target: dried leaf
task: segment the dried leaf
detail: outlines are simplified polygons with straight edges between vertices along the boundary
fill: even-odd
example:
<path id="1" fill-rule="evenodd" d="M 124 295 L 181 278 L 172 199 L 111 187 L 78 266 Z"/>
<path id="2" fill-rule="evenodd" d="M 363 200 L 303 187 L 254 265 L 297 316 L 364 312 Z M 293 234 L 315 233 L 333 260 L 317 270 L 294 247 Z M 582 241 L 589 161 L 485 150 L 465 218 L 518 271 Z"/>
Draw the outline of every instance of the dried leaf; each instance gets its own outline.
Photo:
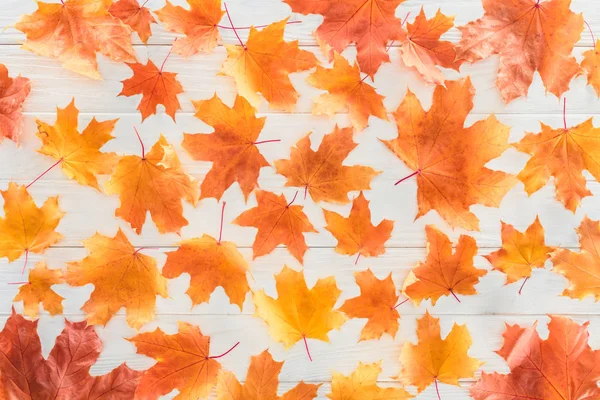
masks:
<path id="1" fill-rule="evenodd" d="M 23 130 L 23 125 L 22 110 L 23 104 L 30 92 L 31 87 L 29 79 L 19 76 L 15 78 L 10 78 L 7 67 L 0 63 L 0 143 L 4 137 L 18 143 Z"/>
<path id="2" fill-rule="evenodd" d="M 587 51 L 583 53 L 583 59 L 581 63 L 581 67 L 587 75 L 587 79 L 588 85 L 591 85 L 594 89 L 600 98 L 600 40 L 597 40 L 594 49 Z"/>
<path id="3" fill-rule="evenodd" d="M 145 45 L 152 34 L 151 29 L 151 24 L 156 23 L 156 21 L 148 8 L 140 5 L 138 0 L 117 0 L 110 6 L 109 11 L 111 15 L 119 19 L 134 30 L 139 36 L 142 41 Z"/>
<path id="4" fill-rule="evenodd" d="M 45 262 L 42 261 L 36 264 L 35 268 L 29 271 L 28 282 L 20 286 L 19 291 L 12 302 L 17 302 L 22 301 L 25 315 L 31 318 L 36 318 L 39 313 L 40 304 L 50 315 L 62 314 L 63 310 L 62 301 L 65 299 L 50 288 L 54 285 L 64 283 L 62 270 L 49 270 Z"/>
<path id="5" fill-rule="evenodd" d="M 381 362 L 366 364 L 359 362 L 358 367 L 347 377 L 335 371 L 332 373 L 331 393 L 326 396 L 332 400 L 406 400 L 414 397 L 402 388 L 384 388 L 377 385 L 377 380 L 382 371 Z"/>

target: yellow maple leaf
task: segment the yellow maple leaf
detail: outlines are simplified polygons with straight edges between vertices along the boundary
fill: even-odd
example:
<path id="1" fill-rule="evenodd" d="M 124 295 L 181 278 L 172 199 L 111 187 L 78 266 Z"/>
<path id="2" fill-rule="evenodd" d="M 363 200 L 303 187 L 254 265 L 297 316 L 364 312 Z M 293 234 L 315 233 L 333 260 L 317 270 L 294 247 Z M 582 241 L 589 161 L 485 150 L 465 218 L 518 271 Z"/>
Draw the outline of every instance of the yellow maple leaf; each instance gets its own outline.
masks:
<path id="1" fill-rule="evenodd" d="M 594 89 L 600 98 L 600 40 L 596 41 L 594 49 L 587 51 L 583 53 L 583 59 L 580 65 L 582 69 L 586 72 L 588 85 L 591 85 Z"/>
<path id="2" fill-rule="evenodd" d="M 402 388 L 385 388 L 377 385 L 377 377 L 382 373 L 381 362 L 366 364 L 360 362 L 357 368 L 347 377 L 335 371 L 332 373 L 331 392 L 326 396 L 332 400 L 406 400 L 412 398 L 412 395 Z"/>
<path id="3" fill-rule="evenodd" d="M 23 313 L 31 318 L 37 318 L 40 304 L 51 315 L 61 314 L 63 311 L 62 301 L 65 299 L 51 289 L 51 286 L 58 284 L 63 283 L 63 274 L 61 270 L 54 270 L 48 269 L 45 261 L 40 261 L 29 273 L 28 282 L 19 287 L 19 291 L 12 302 L 23 302 L 24 309 Z"/>

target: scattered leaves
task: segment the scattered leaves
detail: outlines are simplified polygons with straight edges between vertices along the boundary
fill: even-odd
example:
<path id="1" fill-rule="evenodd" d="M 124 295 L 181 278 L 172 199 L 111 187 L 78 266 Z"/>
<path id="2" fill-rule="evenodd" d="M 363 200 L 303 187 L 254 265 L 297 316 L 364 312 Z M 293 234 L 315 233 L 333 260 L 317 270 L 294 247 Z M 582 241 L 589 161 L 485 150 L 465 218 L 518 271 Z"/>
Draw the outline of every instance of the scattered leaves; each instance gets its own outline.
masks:
<path id="1" fill-rule="evenodd" d="M 39 313 L 39 308 L 40 304 L 50 315 L 62 314 L 63 310 L 62 301 L 65 299 L 50 288 L 54 285 L 64 283 L 62 270 L 49 270 L 44 260 L 36 264 L 35 268 L 29 271 L 28 282 L 19 287 L 19 291 L 12 302 L 17 302 L 22 301 L 24 308 L 24 314 L 31 318 L 36 318 Z"/>
<path id="2" fill-rule="evenodd" d="M 22 110 L 23 104 L 30 92 L 31 87 L 29 79 L 21 76 L 14 78 L 10 78 L 8 70 L 6 66 L 0 63 L 0 142 L 6 138 L 18 143 L 23 130 L 23 123 Z"/>
<path id="3" fill-rule="evenodd" d="M 583 59 L 581 63 L 581 67 L 587 75 L 587 79 L 588 85 L 591 85 L 594 89 L 600 98 L 600 40 L 597 40 L 594 49 L 587 51 L 583 53 Z"/>
<path id="4" fill-rule="evenodd" d="M 138 0 L 117 0 L 110 6 L 109 11 L 111 15 L 119 19 L 135 31 L 138 35 L 143 43 L 147 44 L 148 40 L 152 34 L 150 25 L 157 22 L 148 8 L 140 5 Z"/>
<path id="5" fill-rule="evenodd" d="M 383 388 L 377 385 L 377 377 L 382 373 L 381 362 L 366 364 L 359 362 L 358 367 L 347 377 L 339 373 L 334 371 L 332 375 L 331 393 L 326 396 L 332 400 L 407 400 L 413 397 L 404 388 Z"/>

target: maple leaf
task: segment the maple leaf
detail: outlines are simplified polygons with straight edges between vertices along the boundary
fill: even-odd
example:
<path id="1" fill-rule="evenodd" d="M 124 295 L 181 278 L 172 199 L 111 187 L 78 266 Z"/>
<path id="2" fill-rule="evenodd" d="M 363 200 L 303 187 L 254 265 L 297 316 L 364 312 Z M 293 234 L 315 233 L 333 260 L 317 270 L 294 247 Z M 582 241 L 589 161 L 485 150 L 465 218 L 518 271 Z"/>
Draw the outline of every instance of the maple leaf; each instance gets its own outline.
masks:
<path id="1" fill-rule="evenodd" d="M 381 400 L 385 399 L 390 400 L 406 400 L 414 397 L 402 388 L 383 388 L 377 385 L 377 377 L 382 373 L 381 362 L 366 364 L 359 362 L 358 367 L 347 377 L 335 371 L 332 373 L 331 389 L 331 393 L 326 396 L 332 400 Z"/>
<path id="2" fill-rule="evenodd" d="M 256 118 L 254 109 L 242 96 L 236 96 L 233 108 L 228 107 L 215 94 L 210 100 L 206 100 L 193 102 L 196 109 L 196 117 L 214 128 L 214 132 L 210 134 L 184 134 L 182 146 L 194 160 L 214 162 L 212 168 L 206 175 L 201 185 L 201 198 L 214 197 L 219 201 L 223 194 L 234 182 L 238 182 L 246 200 L 251 192 L 258 186 L 258 177 L 261 168 L 269 166 L 268 162 L 259 152 L 256 141 L 266 121 L 266 117 Z"/>
<path id="3" fill-rule="evenodd" d="M 94 290 L 82 308 L 90 325 L 99 324 L 105 325 L 122 307 L 126 308 L 127 315 L 126 319 L 129 326 L 137 329 L 154 318 L 156 295 L 167 297 L 166 279 L 160 275 L 154 258 L 142 254 L 132 246 L 123 232 L 119 229 L 115 237 L 111 238 L 97 233 L 82 243 L 89 250 L 90 254 L 82 260 L 68 263 L 65 279 L 69 285 L 74 286 L 94 285 Z"/>
<path id="4" fill-rule="evenodd" d="M 594 49 L 590 50 L 583 53 L 583 59 L 580 65 L 582 69 L 586 72 L 588 85 L 591 85 L 594 89 L 600 98 L 600 40 L 597 40 Z"/>
<path id="5" fill-rule="evenodd" d="M 468 356 L 468 351 L 472 343 L 472 339 L 466 326 L 454 323 L 452 329 L 445 339 L 441 338 L 439 319 L 433 317 L 426 311 L 425 315 L 417 321 L 417 331 L 418 344 L 407 342 L 403 346 L 400 357 L 400 361 L 403 366 L 401 373 L 397 378 L 403 385 L 413 385 L 417 387 L 419 393 L 434 382 L 436 386 L 438 382 L 459 386 L 459 379 L 474 378 L 475 372 L 483 363 L 476 359 Z"/>
<path id="6" fill-rule="evenodd" d="M 463 60 L 456 60 L 456 53 L 454 44 L 450 42 L 440 40 L 441 36 L 454 26 L 454 17 L 448 17 L 441 13 L 439 9 L 434 17 L 428 20 L 422 6 L 420 12 L 413 23 L 409 23 L 407 27 L 407 34 L 405 40 L 401 42 L 400 52 L 402 62 L 408 67 L 414 68 L 426 82 L 440 85 L 444 85 L 444 76 L 437 66 L 458 70 Z"/>
<path id="7" fill-rule="evenodd" d="M 119 19 L 134 30 L 139 36 L 142 42 L 146 44 L 152 33 L 151 30 L 151 24 L 156 23 L 156 21 L 148 8 L 139 5 L 138 0 L 117 0 L 109 7 L 109 13 L 113 16 Z"/>
<path id="8" fill-rule="evenodd" d="M 186 0 L 190 7 L 189 11 L 179 6 L 174 6 L 167 0 L 165 6 L 155 12 L 159 19 L 167 30 L 185 35 L 185 38 L 178 38 L 173 44 L 173 48 L 174 52 L 183 56 L 188 57 L 199 52 L 212 52 L 217 45 L 221 38 L 217 25 L 221 19 L 225 12 L 221 10 L 221 0 Z"/>
<path id="9" fill-rule="evenodd" d="M 469 77 L 456 81 L 446 81 L 445 86 L 436 86 L 430 111 L 425 112 L 416 96 L 409 91 L 394 115 L 398 129 L 398 138 L 381 141 L 410 168 L 415 171 L 410 177 L 417 175 L 418 219 L 433 209 L 453 227 L 460 227 L 470 230 L 479 230 L 479 220 L 469 209 L 471 205 L 480 204 L 491 207 L 498 207 L 503 197 L 518 182 L 513 176 L 500 171 L 491 170 L 485 167 L 486 163 L 502 154 L 508 147 L 507 142 L 510 128 L 500 123 L 493 115 L 466 128 L 464 126 L 465 119 L 473 107 L 474 88 Z M 408 177 L 396 182 L 400 183 Z"/>
<path id="10" fill-rule="evenodd" d="M 8 190 L 0 191 L 4 200 L 4 218 L 0 218 L 0 257 L 8 257 L 9 263 L 30 252 L 41 255 L 45 250 L 62 239 L 62 235 L 54 231 L 65 214 L 58 209 L 58 197 L 48 198 L 39 209 L 24 186 L 20 186 L 13 182 L 9 182 Z"/>
<path id="11" fill-rule="evenodd" d="M 40 303 L 50 315 L 62 314 L 63 310 L 62 301 L 65 299 L 52 290 L 51 286 L 64 282 L 62 270 L 49 270 L 45 262 L 42 261 L 36 264 L 35 268 L 29 271 L 28 282 L 19 287 L 19 291 L 12 302 L 17 302 L 22 301 L 24 308 L 24 314 L 32 319 L 38 316 Z"/>
<path id="12" fill-rule="evenodd" d="M 237 225 L 257 228 L 258 232 L 253 243 L 253 259 L 268 254 L 281 244 L 285 245 L 293 256 L 302 264 L 304 254 L 308 250 L 303 233 L 308 232 L 318 233 L 302 210 L 304 206 L 292 205 L 295 198 L 288 204 L 283 194 L 278 196 L 270 192 L 260 190 L 256 192 L 257 206 L 240 214 L 233 222 Z"/>
<path id="13" fill-rule="evenodd" d="M 90 376 L 89 371 L 101 352 L 102 344 L 93 327 L 84 322 L 75 323 L 65 320 L 65 327 L 57 339 L 48 359 L 43 359 L 40 341 L 37 331 L 38 321 L 28 321 L 13 310 L 12 314 L 8 319 L 0 335 L 0 397 L 3 391 L 7 399 L 30 399 L 34 400 L 67 399 L 81 400 L 102 399 L 127 400 L 132 399 L 141 376 L 143 372 L 132 370 L 123 363 L 108 374 L 100 376 Z"/>
<path id="14" fill-rule="evenodd" d="M 531 327 L 523 328 L 518 325 L 507 325 L 504 334 L 504 345 L 497 353 L 506 360 L 510 369 L 510 374 L 483 373 L 479 380 L 470 387 L 470 394 L 476 400 L 533 399 L 556 400 L 579 400 L 600 398 L 600 389 L 597 384 L 600 379 L 600 351 L 591 349 L 588 343 L 589 335 L 588 331 L 589 321 L 581 325 L 565 317 L 551 316 L 548 326 L 550 336 L 543 341 L 536 332 L 536 323 Z"/>
<path id="15" fill-rule="evenodd" d="M 217 400 L 311 400 L 316 398 L 318 390 L 321 384 L 308 384 L 301 381 L 281 397 L 277 395 L 277 391 L 279 384 L 278 378 L 284 363 L 275 361 L 267 349 L 259 355 L 251 357 L 250 365 L 248 369 L 246 380 L 243 385 L 239 382 L 233 373 L 228 371 L 222 371 L 219 373 L 217 386 Z"/>
<path id="16" fill-rule="evenodd" d="M 479 282 L 479 278 L 487 274 L 486 270 L 474 268 L 473 259 L 477 253 L 477 246 L 475 240 L 471 236 L 461 235 L 454 253 L 452 248 L 452 244 L 446 235 L 431 225 L 426 225 L 427 245 L 427 257 L 425 262 L 419 262 L 410 273 L 404 284 L 404 293 L 418 305 L 423 299 L 430 299 L 433 306 L 441 296 L 447 296 L 451 294 L 459 301 L 457 294 L 470 295 L 478 294 L 474 286 Z"/>
<path id="17" fill-rule="evenodd" d="M 62 0 L 61 3 L 53 3 L 37 2 L 38 8 L 34 13 L 22 16 L 20 20 L 16 23 L 15 28 L 25 33 L 27 39 L 22 47 L 39 55 L 58 59 L 65 68 L 94 79 L 101 79 L 96 59 L 96 53 L 99 52 L 117 62 L 136 62 L 136 56 L 131 41 L 131 28 L 109 13 L 109 8 L 114 0 Z"/>
<path id="18" fill-rule="evenodd" d="M 390 238 L 395 222 L 384 219 L 376 226 L 372 225 L 369 204 L 362 192 L 353 202 L 349 217 L 346 218 L 332 211 L 323 210 L 327 225 L 325 228 L 334 235 L 338 242 L 335 248 L 337 253 L 351 255 L 358 254 L 366 257 L 377 256 L 385 253 L 384 243 Z"/>
<path id="19" fill-rule="evenodd" d="M 10 78 L 7 67 L 0 63 L 0 143 L 3 138 L 7 138 L 19 144 L 19 139 L 22 133 L 23 124 L 22 111 L 23 103 L 29 95 L 31 87 L 29 79 L 19 76 L 15 78 Z"/>
<path id="20" fill-rule="evenodd" d="M 361 131 L 368 125 L 369 116 L 374 116 L 386 121 L 388 120 L 386 110 L 383 103 L 384 96 L 377 93 L 374 87 L 366 83 L 360 76 L 360 72 L 357 63 L 351 66 L 345 58 L 335 53 L 333 66 L 330 70 L 317 65 L 316 71 L 309 76 L 307 80 L 312 86 L 330 92 L 321 95 L 315 100 L 312 112 L 316 115 L 326 115 L 331 117 L 347 108 L 351 123 L 356 130 Z"/>
<path id="21" fill-rule="evenodd" d="M 369 268 L 367 270 L 355 273 L 356 282 L 360 288 L 360 296 L 346 300 L 339 310 L 343 312 L 350 318 L 367 318 L 368 320 L 361 332 L 360 341 L 375 339 L 380 339 L 385 332 L 394 338 L 398 330 L 399 326 L 398 320 L 400 316 L 395 308 L 398 297 L 391 273 L 383 280 L 378 279 Z"/>
<path id="22" fill-rule="evenodd" d="M 55 165 L 60 164 L 63 171 L 70 179 L 74 179 L 81 184 L 90 186 L 100 190 L 96 176 L 98 174 L 106 174 L 110 173 L 118 158 L 115 153 L 104 153 L 99 150 L 114 137 L 110 135 L 119 119 L 98 122 L 94 117 L 81 134 L 78 131 L 78 120 L 79 112 L 73 100 L 64 110 L 57 107 L 57 119 L 53 126 L 36 118 L 38 130 L 37 135 L 42 142 L 42 148 L 38 152 L 58 160 Z"/>
<path id="23" fill-rule="evenodd" d="M 346 320 L 344 314 L 333 309 L 341 292 L 337 287 L 334 277 L 319 279 L 313 288 L 309 290 L 306 284 L 303 272 L 297 272 L 285 266 L 275 277 L 277 293 L 279 297 L 275 299 L 267 295 L 263 289 L 253 293 L 253 300 L 256 308 L 255 315 L 265 321 L 269 327 L 269 333 L 274 340 L 283 343 L 286 349 L 288 349 L 303 339 L 308 353 L 307 339 L 312 338 L 329 343 L 328 333 L 334 329 L 339 329 Z"/>
<path id="24" fill-rule="evenodd" d="M 175 122 L 175 115 L 176 111 L 182 109 L 176 95 L 183 93 L 183 89 L 176 77 L 177 73 L 167 72 L 163 72 L 166 58 L 160 69 L 149 59 L 145 65 L 138 63 L 127 63 L 134 73 L 132 77 L 122 81 L 123 88 L 119 95 L 128 96 L 137 95 L 142 94 L 142 99 L 137 108 L 140 112 L 142 116 L 142 122 L 151 115 L 155 115 L 157 111 L 157 107 L 160 103 L 165 107 L 165 111 Z"/>
<path id="25" fill-rule="evenodd" d="M 570 9 L 571 0 L 554 0 L 550 1 L 530 0 L 515 0 L 508 3 L 495 0 L 483 0 L 484 17 L 458 28 L 463 35 L 456 50 L 458 58 L 472 63 L 499 54 L 500 62 L 496 84 L 506 104 L 519 97 L 526 96 L 535 72 L 539 72 L 546 90 L 558 96 L 567 91 L 572 78 L 580 73 L 580 69 L 572 53 L 575 43 L 579 41 L 583 26 L 583 15 L 573 13 Z"/>
<path id="26" fill-rule="evenodd" d="M 314 152 L 311 148 L 310 134 L 306 135 L 292 148 L 290 160 L 278 160 L 274 163 L 278 174 L 284 175 L 287 179 L 285 186 L 304 187 L 305 191 L 309 193 L 315 202 L 324 201 L 344 204 L 350 202 L 348 192 L 358 190 L 368 190 L 372 179 L 380 173 L 369 167 L 361 166 L 346 166 L 342 164 L 351 151 L 359 145 L 352 140 L 353 128 L 340 128 L 336 125 L 333 132 L 324 136 L 318 150 Z"/>
<path id="27" fill-rule="evenodd" d="M 174 399 L 206 399 L 217 382 L 217 377 L 222 366 L 215 360 L 225 355 L 234 348 L 219 356 L 209 356 L 210 344 L 210 337 L 204 336 L 198 327 L 184 322 L 178 321 L 178 333 L 170 335 L 166 334 L 158 328 L 152 332 L 142 333 L 132 338 L 126 339 L 135 345 L 138 353 L 156 359 L 157 363 L 145 372 L 136 391 L 136 398 L 151 400 L 160 398 L 159 396 L 168 394 L 176 388 L 180 393 Z"/>
<path id="28" fill-rule="evenodd" d="M 174 232 L 179 233 L 182 227 L 188 225 L 188 221 L 183 216 L 182 199 L 195 206 L 198 198 L 197 181 L 184 171 L 174 149 L 161 134 L 159 139 L 148 154 L 143 151 L 142 157 L 133 155 L 121 157 L 112 175 L 105 185 L 106 194 L 119 194 L 121 206 L 115 210 L 115 215 L 130 223 L 139 235 L 145 222 L 148 210 L 160 233 Z"/>
<path id="29" fill-rule="evenodd" d="M 506 274 L 506 284 L 512 283 L 524 278 L 529 279 L 533 268 L 544 268 L 545 261 L 549 259 L 554 249 L 545 245 L 544 230 L 537 216 L 535 220 L 524 233 L 517 231 L 512 225 L 502 222 L 501 234 L 502 238 L 502 248 L 484 257 L 492 264 L 494 269 Z"/>
<path id="30" fill-rule="evenodd" d="M 286 111 L 293 111 L 298 97 L 297 93 L 288 76 L 291 73 L 307 70 L 317 65 L 318 61 L 313 53 L 299 48 L 298 41 L 285 42 L 283 38 L 284 30 L 287 23 L 287 18 L 281 21 L 273 23 L 260 31 L 251 26 L 246 45 L 237 46 L 233 45 L 225 45 L 228 55 L 218 75 L 233 76 L 239 94 L 248 100 L 255 108 L 262 102 L 258 92 L 266 99 L 269 104 L 270 108 Z"/>

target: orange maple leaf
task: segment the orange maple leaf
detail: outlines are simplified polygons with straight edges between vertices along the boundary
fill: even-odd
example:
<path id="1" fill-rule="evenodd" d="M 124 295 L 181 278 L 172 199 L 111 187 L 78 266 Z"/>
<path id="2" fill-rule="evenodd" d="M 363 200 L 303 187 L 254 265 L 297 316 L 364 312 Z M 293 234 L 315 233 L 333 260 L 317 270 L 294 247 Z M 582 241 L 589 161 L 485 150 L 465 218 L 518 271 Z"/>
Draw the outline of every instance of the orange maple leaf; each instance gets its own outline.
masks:
<path id="1" fill-rule="evenodd" d="M 567 91 L 572 78 L 580 73 L 580 68 L 572 54 L 575 43 L 579 41 L 583 26 L 583 15 L 573 13 L 570 9 L 571 0 L 554 0 L 550 1 L 530 0 L 515 0 L 508 2 L 493 0 L 483 0 L 484 17 L 458 28 L 462 34 L 462 38 L 457 48 L 457 57 L 472 63 L 496 55 L 500 55 L 500 63 L 496 84 L 506 104 L 519 97 L 526 96 L 535 72 L 539 72 L 546 90 L 558 96 Z"/>
<path id="2" fill-rule="evenodd" d="M 109 13 L 113 16 L 119 19 L 124 23 L 131 27 L 139 36 L 142 41 L 145 45 L 152 34 L 151 29 L 151 24 L 156 23 L 156 21 L 148 8 L 143 6 L 148 2 L 145 2 L 141 7 L 138 0 L 117 0 L 109 7 Z"/>
<path id="3" fill-rule="evenodd" d="M 291 73 L 307 70 L 317 65 L 318 61 L 313 53 L 299 48 L 298 41 L 285 42 L 283 38 L 284 30 L 287 23 L 287 18 L 281 21 L 273 23 L 260 31 L 251 26 L 246 45 L 240 42 L 241 46 L 225 45 L 228 56 L 223 65 L 219 74 L 233 77 L 239 94 L 247 99 L 255 108 L 262 102 L 258 92 L 266 99 L 269 104 L 270 108 L 286 111 L 293 111 L 298 97 L 297 93 L 288 76 Z"/>
<path id="4" fill-rule="evenodd" d="M 360 341 L 375 339 L 380 339 L 385 332 L 394 338 L 398 330 L 399 326 L 398 320 L 400 316 L 396 309 L 398 297 L 391 273 L 383 280 L 378 279 L 369 268 L 367 270 L 355 273 L 356 282 L 360 288 L 360 296 L 346 300 L 340 309 L 343 312 L 350 318 L 367 318 L 368 320 L 361 332 Z"/>
<path id="5" fill-rule="evenodd" d="M 65 109 L 57 108 L 57 119 L 53 126 L 36 118 L 38 131 L 37 135 L 42 142 L 42 147 L 37 152 L 51 157 L 58 161 L 51 167 L 60 164 L 63 171 L 70 179 L 74 179 L 81 184 L 90 186 L 100 190 L 96 176 L 98 174 L 109 174 L 119 158 L 115 153 L 104 153 L 99 150 L 114 137 L 111 134 L 118 119 L 99 122 L 94 118 L 80 135 L 78 128 L 78 120 L 79 112 L 73 100 Z"/>
<path id="6" fill-rule="evenodd" d="M 596 41 L 594 49 L 587 51 L 583 53 L 583 59 L 580 65 L 582 69 L 586 72 L 588 85 L 591 85 L 594 89 L 600 98 L 600 40 Z"/>
<path id="7" fill-rule="evenodd" d="M 357 58 L 361 70 L 372 78 L 382 63 L 390 61 L 387 46 L 390 41 L 399 40 L 404 37 L 401 20 L 395 17 L 396 8 L 405 0 L 321 0 L 317 1 L 295 0 L 283 0 L 291 7 L 293 12 L 305 14 L 320 14 L 324 16 L 323 22 L 314 33 L 318 40 L 339 54 L 351 44 L 355 43 L 358 51 Z M 329 60 L 333 59 L 333 51 L 328 51 Z"/>
<path id="8" fill-rule="evenodd" d="M 37 2 L 38 9 L 30 15 L 23 15 L 14 27 L 26 34 L 27 39 L 22 47 L 39 55 L 58 59 L 65 68 L 94 79 L 101 79 L 96 59 L 96 53 L 99 52 L 117 62 L 136 62 L 136 56 L 131 41 L 131 28 L 109 13 L 109 8 L 114 0 L 61 0 L 61 3 L 51 3 Z"/>
<path id="9" fill-rule="evenodd" d="M 407 400 L 413 397 L 404 388 L 386 388 L 378 386 L 377 380 L 382 371 L 381 362 L 366 364 L 360 362 L 357 368 L 347 377 L 333 370 L 331 385 L 331 393 L 326 396 L 331 400 L 382 400 L 386 399 L 393 400 Z"/>
<path id="10" fill-rule="evenodd" d="M 82 260 L 68 263 L 65 279 L 69 285 L 74 286 L 94 285 L 94 290 L 82 308 L 90 325 L 99 324 L 105 325 L 122 307 L 126 308 L 127 315 L 126 319 L 129 326 L 137 329 L 154 318 L 155 310 L 156 294 L 167 298 L 167 290 L 166 279 L 160 274 L 154 258 L 142 254 L 132 246 L 123 232 L 119 229 L 115 237 L 111 238 L 98 233 L 83 242 L 90 254 Z"/>
<path id="11" fill-rule="evenodd" d="M 132 155 L 122 157 L 116 166 L 112 175 L 105 185 L 106 194 L 119 194 L 121 205 L 116 209 L 115 214 L 131 224 L 136 233 L 140 234 L 145 221 L 147 212 L 149 212 L 160 233 L 174 232 L 179 233 L 182 227 L 188 225 L 188 221 L 183 216 L 183 208 L 182 201 L 184 200 L 195 206 L 198 199 L 197 181 L 184 171 L 173 148 L 162 135 L 147 155 L 142 147 L 142 157 Z"/>
<path id="12" fill-rule="evenodd" d="M 565 317 L 552 316 L 548 325 L 549 335 L 546 340 L 542 340 L 537 333 L 535 324 L 531 327 L 523 328 L 518 325 L 507 325 L 504 334 L 504 346 L 496 353 L 506 360 L 510 369 L 510 374 L 483 373 L 480 379 L 470 387 L 470 394 L 476 400 L 531 399 L 558 400 L 579 400 L 600 398 L 600 389 L 597 384 L 600 379 L 600 351 L 591 349 L 588 343 L 589 335 L 588 331 L 589 321 L 581 325 Z"/>
<path id="13" fill-rule="evenodd" d="M 292 148 L 289 160 L 275 160 L 276 171 L 287 178 L 285 186 L 303 187 L 311 196 L 315 202 L 324 201 L 344 204 L 350 202 L 348 195 L 350 191 L 370 189 L 370 181 L 380 173 L 369 167 L 361 166 L 346 166 L 342 164 L 351 151 L 359 145 L 353 141 L 353 128 L 340 128 L 336 125 L 333 132 L 324 136 L 316 153 L 311 148 L 310 134 L 306 135 Z"/>
<path id="14" fill-rule="evenodd" d="M 252 246 L 253 252 L 253 259 L 270 253 L 280 244 L 285 245 L 293 256 L 302 264 L 304 254 L 308 250 L 303 233 L 308 232 L 318 233 L 302 210 L 304 206 L 292 205 L 296 197 L 288 203 L 283 194 L 278 196 L 270 192 L 260 190 L 256 192 L 257 206 L 240 214 L 233 222 L 239 226 L 256 227 L 258 231 Z"/>
<path id="15" fill-rule="evenodd" d="M 17 302 L 22 301 L 25 315 L 31 318 L 36 318 L 39 313 L 39 306 L 42 305 L 44 309 L 51 315 L 61 314 L 63 311 L 62 301 L 65 299 L 52 290 L 51 286 L 64 282 L 62 271 L 48 269 L 45 261 L 38 262 L 34 269 L 30 270 L 28 278 L 28 282 L 19 287 L 19 291 L 12 302 Z"/>
<path id="16" fill-rule="evenodd" d="M 372 225 L 369 204 L 362 192 L 353 202 L 349 217 L 346 218 L 332 211 L 323 210 L 327 225 L 325 228 L 334 235 L 338 242 L 335 249 L 338 253 L 350 255 L 358 254 L 366 257 L 377 256 L 385 253 L 384 243 L 390 238 L 395 222 L 384 219 L 376 226 Z"/>
<path id="17" fill-rule="evenodd" d="M 398 138 L 391 140 L 382 140 L 385 145 L 415 172 L 395 184 L 398 184 L 408 178 L 417 175 L 418 218 L 433 209 L 453 227 L 460 227 L 470 230 L 479 230 L 479 220 L 469 209 L 471 205 L 480 204 L 492 207 L 498 207 L 503 197 L 517 182 L 513 176 L 503 172 L 491 170 L 485 167 L 486 163 L 499 156 L 509 147 L 507 142 L 510 128 L 500 123 L 493 115 L 466 128 L 464 126 L 465 119 L 473 107 L 474 88 L 469 77 L 456 81 L 446 81 L 445 86 L 436 86 L 430 111 L 425 112 L 416 96 L 409 91 L 394 115 L 398 129 Z"/>
<path id="18" fill-rule="evenodd" d="M 7 138 L 19 144 L 19 139 L 22 133 L 23 124 L 22 111 L 23 104 L 30 92 L 31 87 L 29 79 L 19 76 L 15 78 L 10 78 L 7 67 L 0 63 L 0 143 L 3 138 Z"/>
<path id="19" fill-rule="evenodd" d="M 201 185 L 201 198 L 214 197 L 219 201 L 223 194 L 234 182 L 238 182 L 246 200 L 250 194 L 258 185 L 259 170 L 270 165 L 260 153 L 257 146 L 257 139 L 264 126 L 266 117 L 256 118 L 254 109 L 242 96 L 236 96 L 233 108 L 228 107 L 215 94 L 210 100 L 206 100 L 193 102 L 196 109 L 196 117 L 214 128 L 214 132 L 210 134 L 184 134 L 182 146 L 194 160 L 214 162 L 212 168 L 206 175 Z"/>
<path id="20" fill-rule="evenodd" d="M 456 294 L 471 295 L 478 294 L 474 287 L 481 277 L 487 274 L 486 270 L 474 268 L 473 259 L 477 253 L 477 246 L 475 240 L 471 236 L 461 235 L 454 253 L 452 248 L 452 244 L 446 235 L 431 225 L 426 225 L 427 245 L 427 257 L 425 262 L 419 262 L 410 273 L 404 284 L 404 292 L 417 306 L 423 299 L 431 299 L 432 305 L 436 304 L 437 300 L 442 296 L 452 295 L 460 302 Z"/>
<path id="21" fill-rule="evenodd" d="M 186 0 L 190 7 L 189 11 L 179 6 L 174 6 L 167 0 L 165 6 L 155 12 L 159 19 L 167 30 L 185 35 L 185 38 L 178 38 L 173 44 L 173 48 L 174 52 L 185 57 L 193 55 L 199 52 L 212 52 L 217 45 L 221 38 L 217 25 L 225 12 L 221 10 L 221 0 Z"/>
<path id="22" fill-rule="evenodd" d="M 217 393 L 217 400 L 311 400 L 317 397 L 319 388 L 322 384 L 308 384 L 301 381 L 282 396 L 278 396 L 277 391 L 279 384 L 278 376 L 280 373 L 284 363 L 274 361 L 268 350 L 264 350 L 260 355 L 251 357 L 250 365 L 248 369 L 246 380 L 243 385 L 239 382 L 233 373 L 228 371 L 221 371 L 218 377 L 218 381 L 216 389 Z"/>

